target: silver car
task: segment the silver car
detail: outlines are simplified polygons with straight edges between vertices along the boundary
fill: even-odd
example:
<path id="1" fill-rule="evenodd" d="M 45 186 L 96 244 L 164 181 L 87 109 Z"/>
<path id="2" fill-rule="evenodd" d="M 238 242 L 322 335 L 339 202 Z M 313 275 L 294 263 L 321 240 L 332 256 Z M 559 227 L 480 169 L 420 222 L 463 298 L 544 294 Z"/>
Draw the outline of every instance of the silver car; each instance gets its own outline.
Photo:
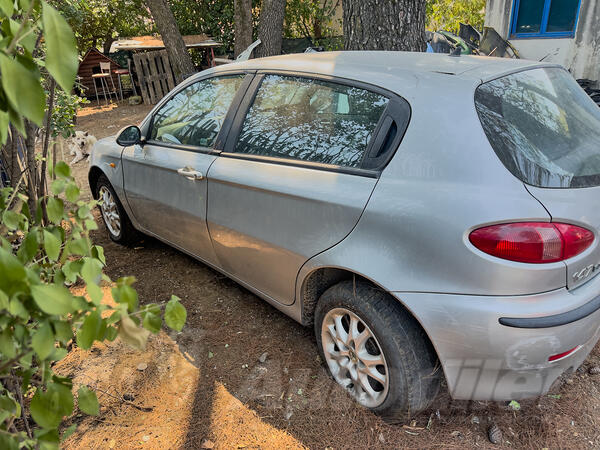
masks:
<path id="1" fill-rule="evenodd" d="M 387 417 L 407 417 L 427 407 L 436 396 L 443 376 L 454 399 L 509 400 L 544 394 L 562 374 L 580 366 L 599 338 L 600 322 L 600 110 L 561 66 L 531 61 L 399 52 L 341 52 L 304 54 L 252 60 L 214 68 L 187 79 L 158 104 L 142 123 L 98 142 L 91 156 L 89 181 L 111 238 L 121 244 L 133 243 L 138 232 L 154 236 L 227 275 L 303 325 L 314 327 L 319 352 L 334 379 L 363 405 Z"/>

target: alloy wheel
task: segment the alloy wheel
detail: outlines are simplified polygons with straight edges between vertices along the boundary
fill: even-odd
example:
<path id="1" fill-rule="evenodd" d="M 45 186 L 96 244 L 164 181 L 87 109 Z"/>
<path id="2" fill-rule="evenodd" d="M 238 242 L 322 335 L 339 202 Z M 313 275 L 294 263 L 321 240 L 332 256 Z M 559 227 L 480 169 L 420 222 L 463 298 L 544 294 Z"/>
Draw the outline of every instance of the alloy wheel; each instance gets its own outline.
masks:
<path id="1" fill-rule="evenodd" d="M 321 339 L 325 358 L 331 373 L 336 381 L 341 385 L 362 405 L 369 408 L 377 407 L 385 401 L 389 386 L 389 370 L 382 350 L 373 332 L 363 320 L 353 312 L 344 308 L 336 308 L 331 310 L 325 315 L 321 329 Z"/>
<path id="2" fill-rule="evenodd" d="M 110 233 L 115 237 L 119 237 L 121 230 L 121 220 L 116 200 L 109 189 L 105 186 L 101 186 L 99 192 L 99 199 L 101 200 L 100 207 L 105 224 Z"/>

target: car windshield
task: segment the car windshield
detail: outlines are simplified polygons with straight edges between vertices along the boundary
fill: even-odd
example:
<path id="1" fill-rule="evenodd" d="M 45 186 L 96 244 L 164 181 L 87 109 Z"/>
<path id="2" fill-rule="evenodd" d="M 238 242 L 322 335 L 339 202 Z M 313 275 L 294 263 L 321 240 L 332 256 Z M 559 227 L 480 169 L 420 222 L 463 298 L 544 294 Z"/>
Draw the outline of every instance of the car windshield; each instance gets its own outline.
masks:
<path id="1" fill-rule="evenodd" d="M 492 147 L 505 166 L 517 177 L 528 184 L 540 187 L 565 188 L 586 187 L 600 185 L 600 109 L 579 86 L 566 70 L 559 68 L 538 68 L 509 75 L 485 83 L 478 87 L 475 94 L 475 104 L 484 130 Z"/>

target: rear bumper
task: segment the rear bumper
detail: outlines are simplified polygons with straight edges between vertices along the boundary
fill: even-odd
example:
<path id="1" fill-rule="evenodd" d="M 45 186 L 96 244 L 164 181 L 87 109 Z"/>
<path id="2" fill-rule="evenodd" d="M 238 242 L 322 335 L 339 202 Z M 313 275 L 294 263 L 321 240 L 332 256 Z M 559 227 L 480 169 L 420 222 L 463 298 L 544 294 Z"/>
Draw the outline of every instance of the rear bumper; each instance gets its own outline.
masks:
<path id="1" fill-rule="evenodd" d="M 451 395 L 456 399 L 481 400 L 511 400 L 538 396 L 547 392 L 555 381 L 564 373 L 579 368 L 600 337 L 600 276 L 583 285 L 572 291 L 562 289 L 546 293 L 527 296 L 503 297 L 416 293 L 393 293 L 419 320 L 432 341 L 444 370 Z M 552 361 L 547 360 L 550 356 L 560 354 L 578 346 L 577 350 L 562 358 Z"/>

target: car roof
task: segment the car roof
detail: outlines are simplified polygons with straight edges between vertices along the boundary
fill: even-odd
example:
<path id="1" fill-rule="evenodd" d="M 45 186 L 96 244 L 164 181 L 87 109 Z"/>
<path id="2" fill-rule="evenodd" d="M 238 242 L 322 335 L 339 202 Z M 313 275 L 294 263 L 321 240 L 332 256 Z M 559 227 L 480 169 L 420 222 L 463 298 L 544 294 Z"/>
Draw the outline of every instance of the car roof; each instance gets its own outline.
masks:
<path id="1" fill-rule="evenodd" d="M 405 76 L 411 73 L 420 79 L 419 75 L 434 74 L 451 75 L 462 79 L 481 82 L 509 73 L 536 67 L 557 66 L 553 64 L 546 64 L 528 60 L 465 55 L 451 56 L 447 54 L 415 52 L 383 51 L 342 51 L 338 52 L 317 52 L 285 55 L 265 58 L 252 59 L 244 62 L 228 64 L 218 68 L 224 70 L 240 69 L 249 70 L 285 70 L 329 75 L 357 79 L 364 79 L 377 74 L 401 73 Z"/>

